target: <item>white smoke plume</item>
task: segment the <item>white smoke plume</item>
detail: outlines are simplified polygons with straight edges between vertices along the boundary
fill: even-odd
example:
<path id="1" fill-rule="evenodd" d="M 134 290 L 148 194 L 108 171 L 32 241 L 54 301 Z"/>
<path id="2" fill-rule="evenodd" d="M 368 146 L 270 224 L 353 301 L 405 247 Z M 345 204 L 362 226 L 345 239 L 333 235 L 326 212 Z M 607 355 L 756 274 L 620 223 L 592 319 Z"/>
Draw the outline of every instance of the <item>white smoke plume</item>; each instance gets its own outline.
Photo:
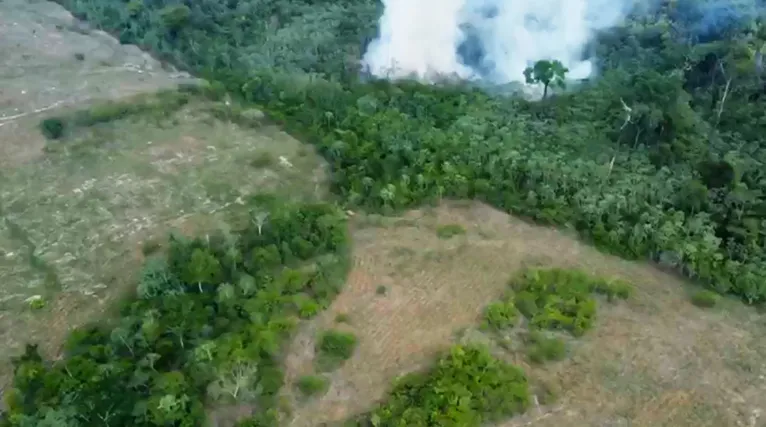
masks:
<path id="1" fill-rule="evenodd" d="M 451 75 L 466 79 L 482 79 L 496 83 L 522 81 L 524 69 L 540 59 L 559 60 L 570 69 L 569 79 L 586 78 L 592 74 L 593 64 L 584 55 L 584 49 L 597 31 L 618 25 L 630 10 L 633 0 L 382 0 L 385 9 L 379 23 L 379 36 L 369 46 L 362 60 L 363 67 L 374 76 L 388 78 L 417 77 L 428 81 L 435 76 Z"/>

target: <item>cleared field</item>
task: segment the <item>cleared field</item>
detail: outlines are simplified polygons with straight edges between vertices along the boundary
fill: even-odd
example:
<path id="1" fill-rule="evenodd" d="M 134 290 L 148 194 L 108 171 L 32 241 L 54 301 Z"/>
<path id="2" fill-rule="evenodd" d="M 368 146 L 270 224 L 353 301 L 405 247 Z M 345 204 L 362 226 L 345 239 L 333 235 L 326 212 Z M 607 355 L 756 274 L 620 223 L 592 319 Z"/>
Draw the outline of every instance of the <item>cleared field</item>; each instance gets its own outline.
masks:
<path id="1" fill-rule="evenodd" d="M 7 344 L 0 355 L 4 360 L 28 340 L 43 342 L 50 351 L 65 331 L 96 315 L 113 299 L 132 287 L 144 252 L 151 250 L 174 229 L 191 234 L 227 226 L 226 217 L 251 194 L 276 191 L 306 200 L 324 195 L 325 166 L 311 150 L 275 127 L 264 125 L 258 129 L 246 128 L 215 118 L 211 109 L 221 112 L 225 105 L 193 101 L 175 113 L 161 119 L 141 114 L 75 131 L 65 139 L 50 143 L 45 156 L 5 171 L 0 189 L 2 258 L 0 262 L 3 284 L 0 290 L 0 340 Z M 32 312 L 27 299 L 38 295 L 50 304 L 44 310 Z"/>
<path id="2" fill-rule="evenodd" d="M 178 83 L 193 80 L 185 73 L 180 73 L 162 64 L 133 45 L 122 45 L 108 34 L 92 29 L 86 24 L 77 20 L 62 7 L 49 1 L 21 0 L 2 0 L 0 4 L 0 56 L 2 63 L 0 70 L 0 167 L 39 156 L 45 141 L 36 129 L 40 114 L 48 114 L 66 106 L 80 106 L 97 99 L 113 99 L 173 86 Z M 24 141 L 20 145 L 14 141 Z"/>
<path id="3" fill-rule="evenodd" d="M 367 409 L 383 397 L 394 377 L 428 365 L 434 353 L 459 340 L 489 340 L 474 329 L 485 305 L 502 294 L 509 278 L 523 267 L 533 265 L 576 267 L 596 276 L 619 277 L 633 283 L 637 293 L 626 302 L 600 305 L 596 328 L 573 342 L 573 355 L 565 361 L 539 366 L 529 365 L 525 357 L 496 348 L 499 354 L 523 366 L 537 389 L 555 391 L 559 398 L 552 404 L 531 409 L 526 416 L 508 421 L 503 427 L 540 426 L 675 426 L 763 426 L 766 402 L 766 317 L 734 301 L 726 301 L 721 307 L 706 311 L 690 304 L 685 283 L 648 265 L 621 260 L 601 253 L 560 232 L 528 224 L 480 204 L 457 203 L 410 212 L 400 218 L 356 218 L 354 267 L 346 287 L 330 309 L 302 330 L 294 342 L 286 364 L 290 381 L 313 372 L 315 338 L 322 329 L 334 327 L 353 331 L 361 340 L 355 355 L 330 376 L 330 389 L 323 397 L 303 402 L 297 400 L 293 426 L 317 426 L 324 422 L 332 424 Z M 458 225 L 467 232 L 445 239 L 444 225 Z M 338 314 L 348 316 L 348 323 L 336 324 Z"/>

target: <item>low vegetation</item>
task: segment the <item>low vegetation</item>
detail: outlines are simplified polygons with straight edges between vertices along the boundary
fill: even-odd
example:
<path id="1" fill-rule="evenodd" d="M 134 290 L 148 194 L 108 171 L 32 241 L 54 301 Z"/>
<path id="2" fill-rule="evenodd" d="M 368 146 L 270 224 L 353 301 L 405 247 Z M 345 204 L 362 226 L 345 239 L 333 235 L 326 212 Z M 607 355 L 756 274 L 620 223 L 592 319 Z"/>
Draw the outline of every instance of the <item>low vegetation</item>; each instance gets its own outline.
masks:
<path id="1" fill-rule="evenodd" d="M 274 399 L 282 384 L 279 356 L 284 340 L 299 322 L 299 301 L 310 299 L 323 308 L 333 299 L 345 277 L 347 242 L 345 220 L 332 206 L 320 204 L 288 205 L 263 196 L 251 202 L 269 213 L 269 220 L 261 226 L 251 224 L 235 233 L 221 233 L 202 239 L 171 238 L 165 257 L 151 258 L 145 266 L 135 299 L 124 302 L 119 319 L 110 325 L 101 323 L 79 328 L 69 336 L 62 360 L 44 361 L 33 344 L 28 346 L 24 355 L 16 359 L 13 389 L 5 396 L 9 410 L 1 424 L 9 426 L 46 425 L 123 425 L 139 426 L 162 425 L 199 425 L 204 416 L 204 405 L 216 402 L 246 402 L 261 407 L 260 413 L 276 419 Z M 335 351 L 334 355 L 347 355 L 346 335 L 329 335 L 327 349 Z M 303 384 L 312 390 L 318 384 Z"/>
<path id="2" fill-rule="evenodd" d="M 531 331 L 527 338 L 527 353 L 531 361 L 535 363 L 543 363 L 547 361 L 559 361 L 564 359 L 567 355 L 567 346 L 565 341 L 559 337 L 549 336 L 540 331 Z"/>
<path id="3" fill-rule="evenodd" d="M 516 308 L 515 301 L 512 295 L 508 295 L 505 299 L 491 303 L 486 307 L 484 315 L 484 326 L 498 331 L 510 328 L 514 326 L 518 323 L 519 315 L 519 310 Z"/>
<path id="4" fill-rule="evenodd" d="M 629 284 L 618 280 L 608 280 L 592 277 L 578 270 L 550 269 L 531 269 L 519 277 L 513 279 L 511 285 L 515 295 L 515 303 L 517 308 L 527 319 L 531 328 L 565 330 L 579 337 L 593 326 L 596 316 L 597 301 L 592 294 L 604 294 L 610 299 L 619 298 L 625 299 L 629 296 L 632 288 Z"/>
<path id="5" fill-rule="evenodd" d="M 448 224 L 437 227 L 437 234 L 440 238 L 447 239 L 460 235 L 465 234 L 465 229 L 461 226 L 457 224 Z"/>
<path id="6" fill-rule="evenodd" d="M 691 298 L 691 302 L 696 306 L 703 308 L 711 308 L 717 305 L 720 299 L 720 295 L 717 294 L 708 290 L 699 290 L 692 293 Z"/>
<path id="7" fill-rule="evenodd" d="M 437 361 L 434 367 L 425 372 L 412 373 L 397 381 L 390 395 L 380 407 L 348 425 L 363 427 L 431 426 L 447 427 L 478 427 L 486 423 L 499 421 L 524 412 L 530 403 L 527 377 L 520 368 L 497 359 L 484 347 L 457 345 Z"/>
<path id="8" fill-rule="evenodd" d="M 69 114 L 42 119 L 40 129 L 44 136 L 50 140 L 60 139 L 68 133 L 80 128 L 85 128 L 126 118 L 141 116 L 150 118 L 155 124 L 160 124 L 178 110 L 189 103 L 194 96 L 204 92 L 206 86 L 188 85 L 181 85 L 176 88 L 163 90 L 155 93 L 143 95 L 135 98 L 118 101 L 99 102 L 87 109 L 77 110 Z"/>
<path id="9" fill-rule="evenodd" d="M 353 333 L 335 330 L 327 330 L 318 338 L 316 351 L 317 355 L 316 360 L 317 368 L 321 371 L 331 371 L 338 368 L 345 361 L 352 356 L 358 343 L 358 339 Z"/>
<path id="10" fill-rule="evenodd" d="M 303 395 L 307 397 L 315 397 L 324 394 L 329 387 L 329 382 L 326 377 L 318 375 L 306 375 L 301 377 L 296 381 L 296 385 Z"/>

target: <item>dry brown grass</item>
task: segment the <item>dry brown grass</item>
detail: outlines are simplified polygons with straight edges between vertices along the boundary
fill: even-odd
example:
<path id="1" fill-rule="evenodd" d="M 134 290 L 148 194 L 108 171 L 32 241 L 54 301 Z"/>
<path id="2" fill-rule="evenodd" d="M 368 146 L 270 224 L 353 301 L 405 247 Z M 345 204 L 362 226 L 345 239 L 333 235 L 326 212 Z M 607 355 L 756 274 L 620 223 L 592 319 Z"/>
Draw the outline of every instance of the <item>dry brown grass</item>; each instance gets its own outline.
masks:
<path id="1" fill-rule="evenodd" d="M 480 204 L 454 204 L 414 211 L 398 219 L 380 220 L 372 227 L 369 218 L 358 219 L 354 236 L 354 266 L 346 288 L 329 310 L 304 328 L 294 341 L 287 362 L 288 382 L 311 371 L 314 341 L 318 331 L 333 324 L 338 313 L 349 314 L 351 324 L 342 326 L 355 332 L 361 340 L 356 354 L 331 376 L 331 388 L 324 397 L 296 405 L 292 426 L 312 426 L 335 422 L 369 408 L 386 393 L 392 378 L 428 364 L 433 354 L 454 342 L 456 331 L 474 326 L 484 306 L 503 292 L 509 276 L 530 264 L 581 268 L 593 274 L 625 278 L 635 284 L 637 294 L 627 303 L 602 306 L 596 328 L 575 342 L 571 359 L 541 367 L 528 366 L 524 358 L 505 354 L 525 366 L 535 384 L 561 391 L 556 403 L 531 410 L 527 416 L 509 421 L 504 427 L 531 425 L 564 427 L 601 426 L 716 426 L 758 426 L 757 413 L 766 410 L 766 326 L 764 317 L 734 301 L 727 302 L 728 307 L 705 311 L 690 305 L 682 280 L 644 264 L 625 261 L 601 253 L 561 232 L 528 224 Z M 436 237 L 436 224 L 460 224 L 468 233 L 447 240 Z M 379 284 L 388 287 L 386 296 L 375 293 Z"/>

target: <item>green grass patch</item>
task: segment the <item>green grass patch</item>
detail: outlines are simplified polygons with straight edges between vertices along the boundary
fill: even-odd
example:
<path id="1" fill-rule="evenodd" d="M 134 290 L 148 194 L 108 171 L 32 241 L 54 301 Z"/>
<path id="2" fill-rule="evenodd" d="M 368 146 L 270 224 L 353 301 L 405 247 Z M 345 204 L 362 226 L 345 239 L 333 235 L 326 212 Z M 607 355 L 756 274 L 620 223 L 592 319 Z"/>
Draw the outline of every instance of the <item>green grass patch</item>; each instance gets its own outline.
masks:
<path id="1" fill-rule="evenodd" d="M 465 234 L 466 232 L 465 228 L 458 224 L 447 224 L 438 226 L 436 232 L 438 237 L 442 239 L 449 239 L 456 236 Z"/>
<path id="2" fill-rule="evenodd" d="M 305 397 L 317 397 L 323 395 L 329 389 L 329 382 L 326 377 L 319 375 L 306 375 L 299 378 L 296 382 L 296 386 Z"/>
<path id="3" fill-rule="evenodd" d="M 126 117 L 139 115 L 157 120 L 165 119 L 182 107 L 186 105 L 197 95 L 201 94 L 205 90 L 192 85 L 184 85 L 174 89 L 163 90 L 152 94 L 143 94 L 118 101 L 99 102 L 89 108 L 60 116 L 43 119 L 40 123 L 40 131 L 48 140 L 56 140 L 61 139 L 78 128 L 85 128 L 126 118 Z"/>
<path id="4" fill-rule="evenodd" d="M 721 296 L 713 291 L 707 290 L 698 290 L 691 294 L 690 300 L 695 306 L 703 308 L 711 308 L 715 306 L 720 302 Z"/>
<path id="5" fill-rule="evenodd" d="M 335 320 L 336 323 L 344 323 L 348 324 L 351 323 L 351 318 L 349 314 L 345 313 L 340 313 L 336 315 Z"/>
<path id="6" fill-rule="evenodd" d="M 483 346 L 453 346 L 447 354 L 440 358 L 429 371 L 407 375 L 396 382 L 389 396 L 380 407 L 347 425 L 352 426 L 396 427 L 404 426 L 475 427 L 503 420 L 522 413 L 528 408 L 530 401 L 528 381 L 524 372 L 518 367 L 497 359 Z"/>
<path id="7" fill-rule="evenodd" d="M 565 341 L 558 337 L 547 336 L 546 334 L 540 331 L 531 331 L 527 338 L 527 353 L 529 358 L 532 362 L 540 364 L 549 361 L 559 361 L 565 359 L 567 355 L 567 346 Z"/>
<path id="8" fill-rule="evenodd" d="M 358 339 L 353 333 L 336 330 L 327 330 L 322 333 L 317 342 L 316 354 L 316 360 L 317 368 L 321 371 L 331 371 L 338 368 L 348 359 L 352 356 L 358 344 Z"/>

